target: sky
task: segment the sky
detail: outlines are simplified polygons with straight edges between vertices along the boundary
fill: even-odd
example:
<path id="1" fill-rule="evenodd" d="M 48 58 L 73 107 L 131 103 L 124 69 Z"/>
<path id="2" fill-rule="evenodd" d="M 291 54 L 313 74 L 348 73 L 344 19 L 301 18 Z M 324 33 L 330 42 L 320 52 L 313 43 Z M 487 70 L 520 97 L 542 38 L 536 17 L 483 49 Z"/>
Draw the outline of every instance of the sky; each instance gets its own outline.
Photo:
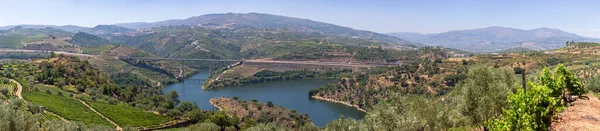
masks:
<path id="1" fill-rule="evenodd" d="M 589 37 L 600 38 L 600 1 L 596 0 L 475 0 L 367 0 L 360 1 L 348 0 L 222 0 L 214 1 L 192 0 L 56 0 L 0 0 L 0 26 L 24 24 L 67 25 L 75 25 L 89 27 L 101 24 L 108 24 L 132 22 L 152 22 L 173 19 L 183 19 L 194 16 L 217 13 L 247 13 L 251 12 L 272 14 L 307 19 L 339 25 L 362 30 L 367 30 L 381 33 L 396 32 L 437 33 L 453 30 L 472 29 L 493 26 L 499 26 L 523 29 L 531 29 L 543 27 L 555 28 Z"/>

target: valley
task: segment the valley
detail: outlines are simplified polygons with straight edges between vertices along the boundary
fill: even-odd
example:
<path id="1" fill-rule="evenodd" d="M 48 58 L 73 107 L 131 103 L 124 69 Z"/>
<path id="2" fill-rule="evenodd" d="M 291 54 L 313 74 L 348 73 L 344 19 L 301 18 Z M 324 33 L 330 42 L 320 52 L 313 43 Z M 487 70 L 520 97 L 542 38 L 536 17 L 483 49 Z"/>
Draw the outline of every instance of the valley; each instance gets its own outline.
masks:
<path id="1" fill-rule="evenodd" d="M 276 130 L 534 130 L 589 129 L 577 124 L 582 119 L 600 118 L 595 110 L 598 103 L 597 97 L 600 92 L 600 44 L 596 38 L 585 37 L 555 29 L 543 28 L 528 30 L 499 27 L 452 31 L 435 34 L 397 33 L 383 34 L 304 19 L 259 13 L 225 13 L 154 22 L 124 23 L 91 27 L 40 25 L 0 26 L 0 101 L 1 120 L 18 124 L 0 126 L 26 130 Z M 581 110 L 585 115 L 574 113 Z"/>

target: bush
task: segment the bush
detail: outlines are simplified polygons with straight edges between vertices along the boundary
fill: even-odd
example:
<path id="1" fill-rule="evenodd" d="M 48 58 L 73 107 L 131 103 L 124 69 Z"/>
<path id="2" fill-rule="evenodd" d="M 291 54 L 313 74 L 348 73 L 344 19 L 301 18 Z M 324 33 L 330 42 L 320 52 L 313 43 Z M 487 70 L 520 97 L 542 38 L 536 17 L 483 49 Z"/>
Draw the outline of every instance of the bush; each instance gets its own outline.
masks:
<path id="1" fill-rule="evenodd" d="M 530 91 L 525 91 L 519 88 L 517 93 L 511 94 L 508 97 L 508 108 L 504 110 L 502 116 L 498 119 L 492 119 L 485 123 L 487 127 L 493 130 L 547 130 L 551 123 L 552 117 L 562 110 L 566 104 L 560 102 L 568 102 L 569 96 L 565 96 L 567 92 L 573 95 L 580 95 L 585 93 L 584 87 L 582 86 L 581 81 L 572 74 L 561 64 L 556 67 L 554 73 L 550 73 L 550 70 L 546 67 L 540 77 L 540 83 L 532 84 L 534 83 L 529 83 Z"/>
<path id="2" fill-rule="evenodd" d="M 586 82 L 586 86 L 585 86 L 588 91 L 591 91 L 595 93 L 600 93 L 600 75 L 597 76 L 593 78 L 591 78 Z"/>
<path id="3" fill-rule="evenodd" d="M 500 119 L 493 119 L 489 120 L 486 124 L 487 128 L 494 130 L 547 130 L 550 125 L 551 119 L 554 114 L 561 108 L 560 103 L 560 97 L 552 97 L 553 90 L 543 85 L 530 83 L 531 89 L 526 92 L 522 89 L 518 89 L 518 93 L 509 95 L 508 99 L 509 103 L 509 107 L 504 112 Z"/>
<path id="4" fill-rule="evenodd" d="M 507 106 L 506 98 L 509 94 L 518 84 L 518 80 L 510 69 L 506 68 L 497 69 L 484 66 L 477 66 L 472 68 L 468 71 L 467 78 L 463 84 L 458 85 L 456 89 L 457 95 L 456 97 L 459 102 L 460 111 L 471 120 L 471 124 L 480 124 L 491 118 L 494 118 L 502 113 L 502 108 Z"/>

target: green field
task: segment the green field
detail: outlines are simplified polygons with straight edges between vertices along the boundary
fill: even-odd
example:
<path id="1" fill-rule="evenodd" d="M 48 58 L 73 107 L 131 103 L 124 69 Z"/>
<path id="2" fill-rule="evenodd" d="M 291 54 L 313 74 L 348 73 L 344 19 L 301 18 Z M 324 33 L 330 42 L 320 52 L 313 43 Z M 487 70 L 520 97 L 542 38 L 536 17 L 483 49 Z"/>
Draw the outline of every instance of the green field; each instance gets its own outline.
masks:
<path id="1" fill-rule="evenodd" d="M 44 39 L 48 39 L 50 38 L 46 35 L 37 35 L 33 36 L 29 36 L 23 39 L 22 41 L 25 43 L 30 43 L 39 41 L 43 41 Z"/>
<path id="2" fill-rule="evenodd" d="M 81 103 L 74 99 L 67 96 L 62 96 L 54 95 L 40 92 L 25 90 L 23 92 L 23 96 L 26 100 L 38 105 L 44 106 L 48 110 L 53 112 L 67 119 L 76 121 L 80 121 L 86 123 L 90 123 L 106 125 L 113 125 L 108 122 Z"/>
<path id="3" fill-rule="evenodd" d="M 142 109 L 129 106 L 121 104 L 113 105 L 105 103 L 93 102 L 85 102 L 87 103 L 98 111 L 118 124 L 123 126 L 127 126 L 138 127 L 143 126 L 158 125 L 172 120 L 172 118 L 165 116 L 154 114 L 155 113 L 146 112 Z"/>
<path id="4" fill-rule="evenodd" d="M 129 126 L 136 127 L 145 126 L 158 125 L 172 120 L 171 117 L 161 115 L 153 114 L 155 113 L 146 112 L 142 109 L 129 106 L 121 104 L 113 105 L 105 103 L 93 102 L 86 102 L 95 109 L 100 112 L 105 116 L 116 122 L 118 124 L 124 126 Z"/>
<path id="5" fill-rule="evenodd" d="M 7 36 L 0 36 L 0 48 L 21 48 L 25 46 L 21 43 L 21 40 L 25 37 L 18 35 L 11 35 Z"/>

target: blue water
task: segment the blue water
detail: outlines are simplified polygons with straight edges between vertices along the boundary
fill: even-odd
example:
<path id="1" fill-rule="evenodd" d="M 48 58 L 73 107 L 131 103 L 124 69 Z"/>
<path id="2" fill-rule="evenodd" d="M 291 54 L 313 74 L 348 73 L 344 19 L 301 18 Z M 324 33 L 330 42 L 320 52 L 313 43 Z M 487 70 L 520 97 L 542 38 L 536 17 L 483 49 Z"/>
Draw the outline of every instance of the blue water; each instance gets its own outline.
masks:
<path id="1" fill-rule="evenodd" d="M 316 126 L 325 126 L 327 122 L 337 119 L 342 115 L 346 117 L 351 117 L 357 119 L 362 119 L 366 113 L 357 110 L 357 109 L 340 104 L 313 99 L 308 97 L 308 90 L 325 85 L 334 81 L 330 79 L 312 79 L 310 80 L 293 80 L 270 82 L 263 83 L 229 87 L 211 90 L 203 90 L 201 87 L 203 83 L 198 81 L 191 82 L 191 80 L 187 82 L 173 84 L 169 85 L 163 89 L 163 92 L 167 93 L 173 90 L 177 91 L 179 95 L 179 99 L 182 101 L 188 100 L 189 101 L 196 102 L 201 109 L 206 110 L 214 109 L 214 107 L 208 102 L 210 98 L 221 97 L 223 96 L 228 97 L 238 96 L 242 100 L 247 100 L 256 99 L 261 102 L 271 101 L 275 104 L 290 110 L 294 109 L 301 113 L 305 113 L 309 115 Z M 209 73 L 205 71 L 195 75 L 187 79 L 206 79 Z"/>

